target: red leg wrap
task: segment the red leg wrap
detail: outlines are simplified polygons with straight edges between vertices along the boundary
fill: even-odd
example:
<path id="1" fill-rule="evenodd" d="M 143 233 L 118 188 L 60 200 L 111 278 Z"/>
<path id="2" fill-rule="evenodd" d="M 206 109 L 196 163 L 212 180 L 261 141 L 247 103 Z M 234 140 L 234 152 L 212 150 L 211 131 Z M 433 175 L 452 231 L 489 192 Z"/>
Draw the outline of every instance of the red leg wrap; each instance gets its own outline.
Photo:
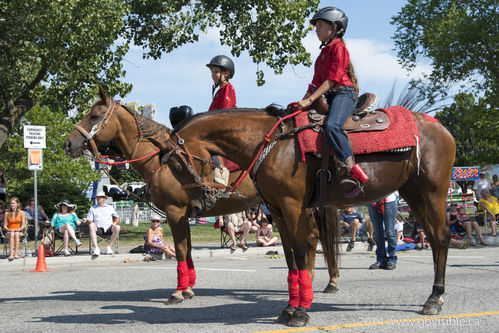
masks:
<path id="1" fill-rule="evenodd" d="M 300 303 L 299 305 L 305 307 L 303 308 L 309 309 L 311 305 L 312 301 L 314 297 L 313 293 L 312 284 L 311 278 L 309 273 L 308 270 L 299 270 L 298 273 L 299 293 Z"/>
<path id="2" fill-rule="evenodd" d="M 298 281 L 298 271 L 291 271 L 291 269 L 288 273 L 288 282 L 289 300 L 288 304 L 293 306 L 297 309 L 300 303 L 300 291 Z"/>
<path id="3" fill-rule="evenodd" d="M 188 287 L 189 279 L 187 263 L 185 262 L 178 262 L 177 269 L 177 290 L 186 291 L 187 287 Z"/>
<path id="4" fill-rule="evenodd" d="M 196 271 L 195 273 L 194 265 L 192 259 L 188 259 L 187 261 L 187 265 L 189 278 L 189 287 L 193 287 L 195 285 L 196 279 Z"/>

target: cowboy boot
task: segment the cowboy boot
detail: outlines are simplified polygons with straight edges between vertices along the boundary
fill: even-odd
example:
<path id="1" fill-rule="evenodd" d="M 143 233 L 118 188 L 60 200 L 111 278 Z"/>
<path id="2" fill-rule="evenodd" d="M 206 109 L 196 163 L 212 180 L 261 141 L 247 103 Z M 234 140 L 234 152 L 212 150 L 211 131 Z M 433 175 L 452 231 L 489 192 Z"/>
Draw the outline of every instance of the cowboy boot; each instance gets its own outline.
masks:
<path id="1" fill-rule="evenodd" d="M 358 195 L 362 190 L 362 183 L 364 183 L 369 179 L 359 164 L 355 164 L 355 161 L 353 155 L 346 160 L 344 164 L 340 163 L 339 173 L 338 174 L 340 177 L 340 185 L 344 192 L 344 196 L 347 198 L 352 198 Z"/>

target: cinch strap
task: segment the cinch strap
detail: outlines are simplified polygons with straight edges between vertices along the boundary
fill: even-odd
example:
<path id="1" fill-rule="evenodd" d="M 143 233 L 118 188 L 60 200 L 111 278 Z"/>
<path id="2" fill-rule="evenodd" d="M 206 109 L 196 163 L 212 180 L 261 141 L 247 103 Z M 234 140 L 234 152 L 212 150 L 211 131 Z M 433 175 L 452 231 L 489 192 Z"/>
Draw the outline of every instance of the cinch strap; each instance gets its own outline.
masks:
<path id="1" fill-rule="evenodd" d="M 298 280 L 298 271 L 291 271 L 291 269 L 288 273 L 288 282 L 289 300 L 288 304 L 295 307 L 297 309 L 300 304 L 300 290 Z"/>
<path id="2" fill-rule="evenodd" d="M 177 290 L 186 291 L 189 283 L 189 277 L 187 263 L 185 262 L 178 262 L 177 269 Z"/>
<path id="3" fill-rule="evenodd" d="M 196 273 L 194 267 L 194 265 L 192 259 L 188 259 L 187 262 L 188 273 L 189 279 L 189 287 L 193 287 L 195 285 L 196 279 Z"/>
<path id="4" fill-rule="evenodd" d="M 311 278 L 308 270 L 298 270 L 299 295 L 300 299 L 299 305 L 307 309 L 309 309 L 311 305 L 313 298 L 314 298 Z"/>

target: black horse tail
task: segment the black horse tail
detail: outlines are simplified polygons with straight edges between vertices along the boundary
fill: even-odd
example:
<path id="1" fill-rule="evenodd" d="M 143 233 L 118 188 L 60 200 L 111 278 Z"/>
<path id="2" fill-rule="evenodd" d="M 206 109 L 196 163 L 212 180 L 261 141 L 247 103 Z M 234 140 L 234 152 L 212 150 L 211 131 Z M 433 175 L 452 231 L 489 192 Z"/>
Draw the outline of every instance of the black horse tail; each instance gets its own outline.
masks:
<path id="1" fill-rule="evenodd" d="M 339 243 L 340 235 L 339 216 L 337 208 L 333 206 L 324 208 L 324 214 L 320 215 L 316 210 L 314 214 L 319 232 L 319 237 L 322 247 L 325 262 L 330 272 L 335 272 L 332 277 L 339 277 L 339 269 L 338 269 L 340 250 Z"/>

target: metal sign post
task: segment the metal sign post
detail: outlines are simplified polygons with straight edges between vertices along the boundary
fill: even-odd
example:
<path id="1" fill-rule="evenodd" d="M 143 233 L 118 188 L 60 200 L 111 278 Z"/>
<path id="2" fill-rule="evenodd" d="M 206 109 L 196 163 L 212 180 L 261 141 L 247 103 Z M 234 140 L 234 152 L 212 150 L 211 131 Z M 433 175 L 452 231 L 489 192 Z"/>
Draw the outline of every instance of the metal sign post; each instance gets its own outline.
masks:
<path id="1" fill-rule="evenodd" d="M 37 187 L 37 170 L 43 170 L 43 158 L 42 149 L 46 147 L 45 126 L 32 126 L 24 125 L 24 147 L 27 148 L 28 170 L 32 170 L 34 173 L 34 196 L 35 204 L 34 214 L 35 236 L 35 252 L 38 256 L 38 233 L 39 228 L 38 221 L 38 210 Z"/>

